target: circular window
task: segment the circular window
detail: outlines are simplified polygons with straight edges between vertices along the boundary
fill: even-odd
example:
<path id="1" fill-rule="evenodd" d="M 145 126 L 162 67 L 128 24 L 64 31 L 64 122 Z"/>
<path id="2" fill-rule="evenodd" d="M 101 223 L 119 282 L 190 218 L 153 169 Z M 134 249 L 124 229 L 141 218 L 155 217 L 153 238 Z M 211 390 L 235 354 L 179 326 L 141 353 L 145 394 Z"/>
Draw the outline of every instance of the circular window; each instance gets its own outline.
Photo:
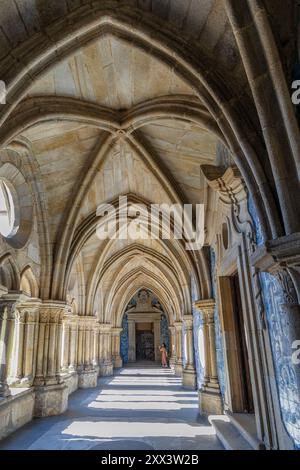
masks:
<path id="1" fill-rule="evenodd" d="M 33 225 L 34 215 L 34 208 L 31 190 L 20 170 L 16 166 L 9 162 L 4 162 L 0 167 L 0 234 L 5 240 L 5 242 L 15 249 L 19 249 L 23 248 L 29 239 Z"/>
<path id="2" fill-rule="evenodd" d="M 10 190 L 8 185 L 2 180 L 0 180 L 0 233 L 6 238 L 12 237 L 15 234 L 18 227 L 16 225 L 15 206 L 11 190 Z"/>

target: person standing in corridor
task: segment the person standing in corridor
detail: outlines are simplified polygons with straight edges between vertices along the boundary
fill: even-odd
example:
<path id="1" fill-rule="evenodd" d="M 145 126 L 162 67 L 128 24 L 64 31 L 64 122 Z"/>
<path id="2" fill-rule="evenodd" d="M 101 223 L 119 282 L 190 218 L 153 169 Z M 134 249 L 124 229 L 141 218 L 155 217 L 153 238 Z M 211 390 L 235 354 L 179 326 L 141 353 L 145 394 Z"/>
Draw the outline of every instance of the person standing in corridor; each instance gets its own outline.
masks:
<path id="1" fill-rule="evenodd" d="M 162 368 L 163 367 L 168 367 L 168 362 L 167 358 L 168 356 L 167 352 L 166 345 L 167 344 L 163 343 L 162 344 L 159 349 L 160 349 L 161 355 Z"/>

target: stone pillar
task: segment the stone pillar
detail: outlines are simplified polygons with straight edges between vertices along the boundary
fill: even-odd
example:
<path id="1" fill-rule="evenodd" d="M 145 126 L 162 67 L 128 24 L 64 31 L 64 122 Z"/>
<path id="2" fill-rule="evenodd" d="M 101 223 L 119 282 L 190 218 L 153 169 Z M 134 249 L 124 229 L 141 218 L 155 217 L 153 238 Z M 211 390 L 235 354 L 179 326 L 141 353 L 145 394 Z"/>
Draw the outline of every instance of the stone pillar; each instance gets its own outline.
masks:
<path id="1" fill-rule="evenodd" d="M 198 393 L 199 395 L 199 408 L 202 413 L 213 414 L 223 414 L 223 406 L 222 397 L 220 391 L 217 368 L 216 346 L 215 339 L 215 324 L 214 319 L 215 303 L 214 299 L 205 299 L 207 300 L 202 300 L 195 303 L 195 307 L 199 310 L 203 318 L 203 330 L 205 358 L 205 366 L 204 381 Z"/>
<path id="2" fill-rule="evenodd" d="M 102 342 L 102 356 L 100 362 L 100 375 L 105 376 L 109 376 L 113 375 L 112 351 L 112 344 L 111 337 L 112 339 L 111 328 L 111 324 L 100 324 L 100 330 Z"/>
<path id="3" fill-rule="evenodd" d="M 77 319 L 79 320 L 78 327 L 77 347 L 77 370 L 78 374 L 82 371 L 84 367 L 83 361 L 83 357 L 84 345 L 83 347 L 84 341 L 84 324 L 81 320 L 82 316 Z"/>
<path id="4" fill-rule="evenodd" d="M 69 355 L 69 372 L 72 373 L 76 371 L 76 364 L 77 366 L 76 359 L 77 350 L 78 336 L 78 323 L 73 318 L 70 324 L 70 329 L 69 336 L 70 340 Z"/>
<path id="5" fill-rule="evenodd" d="M 96 325 L 96 318 L 93 316 L 81 316 L 79 322 L 80 322 L 79 329 L 79 345 L 81 365 L 78 371 L 78 388 L 92 388 L 97 386 L 98 369 L 95 366 L 93 359 L 93 353 L 94 345 L 92 339 L 92 332 Z"/>
<path id="6" fill-rule="evenodd" d="M 120 336 L 123 330 L 124 329 L 120 328 L 114 327 L 116 328 L 112 328 L 112 356 L 113 364 L 114 368 L 121 368 L 123 364 L 122 357 L 121 359 L 120 352 Z"/>
<path id="7" fill-rule="evenodd" d="M 0 300 L 0 398 L 5 398 L 11 395 L 8 383 L 8 377 L 11 364 L 12 353 L 13 349 L 14 337 L 16 314 L 16 305 L 21 296 L 10 294 L 3 294 Z"/>
<path id="8" fill-rule="evenodd" d="M 12 387 L 28 387 L 32 386 L 35 373 L 37 347 L 38 335 L 39 309 L 42 301 L 38 300 L 29 300 L 23 303 L 18 304 L 16 310 L 16 319 L 14 340 L 13 353 L 13 359 L 10 370 L 9 378 L 9 382 Z"/>
<path id="9" fill-rule="evenodd" d="M 173 326 L 169 326 L 169 330 L 170 334 L 169 336 L 170 340 L 170 348 L 169 355 L 170 353 L 169 360 L 170 366 L 175 366 L 176 360 L 176 349 L 175 334 L 176 336 L 175 327 Z"/>
<path id="10" fill-rule="evenodd" d="M 186 334 L 186 363 L 183 372 L 182 381 L 184 387 L 188 388 L 197 389 L 197 378 L 195 366 L 194 353 L 194 349 L 193 326 L 193 315 L 184 315 L 183 318 Z"/>
<path id="11" fill-rule="evenodd" d="M 61 372 L 64 373 L 68 373 L 69 371 L 70 346 L 70 324 L 67 319 L 63 318 L 62 337 L 62 353 L 61 368 Z"/>
<path id="12" fill-rule="evenodd" d="M 68 402 L 68 390 L 60 375 L 61 353 L 61 342 L 62 320 L 66 306 L 63 302 L 48 301 L 41 304 L 39 315 L 39 323 L 36 376 L 34 380 L 35 390 L 35 408 L 34 412 L 35 416 L 41 417 L 60 414 L 66 410 Z"/>
<path id="13" fill-rule="evenodd" d="M 92 362 L 94 367 L 97 371 L 98 374 L 99 372 L 99 343 L 100 339 L 99 324 L 96 322 L 93 328 L 92 335 L 92 343 L 93 347 L 92 356 Z"/>
<path id="14" fill-rule="evenodd" d="M 135 321 L 133 320 L 128 320 L 128 361 L 129 363 L 134 362 L 136 362 L 136 338 Z"/>
<path id="15" fill-rule="evenodd" d="M 154 348 L 155 358 L 155 362 L 161 362 L 161 354 L 159 349 L 160 343 L 160 320 L 155 320 L 154 323 Z"/>
<path id="16" fill-rule="evenodd" d="M 182 350 L 182 322 L 176 322 L 174 323 L 175 331 L 175 349 L 176 353 L 175 370 L 175 374 L 178 376 L 182 376 L 183 367 Z"/>

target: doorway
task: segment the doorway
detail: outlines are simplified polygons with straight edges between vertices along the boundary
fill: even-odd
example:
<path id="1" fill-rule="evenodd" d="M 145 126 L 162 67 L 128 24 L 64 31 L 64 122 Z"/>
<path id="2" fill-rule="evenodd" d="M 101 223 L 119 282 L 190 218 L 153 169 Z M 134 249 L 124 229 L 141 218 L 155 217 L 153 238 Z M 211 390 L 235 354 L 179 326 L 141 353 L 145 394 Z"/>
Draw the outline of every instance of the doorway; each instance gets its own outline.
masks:
<path id="1" fill-rule="evenodd" d="M 220 294 L 222 310 L 222 323 L 224 334 L 227 373 L 228 379 L 228 388 L 226 400 L 228 409 L 233 413 L 245 413 L 254 414 L 254 405 L 251 378 L 250 369 L 248 335 L 244 319 L 242 297 L 238 273 L 236 271 L 233 275 L 219 278 Z"/>
<path id="2" fill-rule="evenodd" d="M 155 361 L 154 344 L 154 335 L 152 323 L 149 323 L 148 325 L 136 323 L 136 357 L 137 361 Z"/>
<path id="3" fill-rule="evenodd" d="M 234 310 L 233 311 L 235 326 L 237 332 L 238 346 L 237 353 L 239 356 L 239 361 L 241 365 L 242 383 L 243 407 L 243 411 L 249 413 L 254 413 L 254 407 L 252 389 L 250 373 L 249 356 L 246 331 L 244 322 L 240 288 L 238 274 L 235 274 L 231 279 L 234 303 L 233 301 Z"/>

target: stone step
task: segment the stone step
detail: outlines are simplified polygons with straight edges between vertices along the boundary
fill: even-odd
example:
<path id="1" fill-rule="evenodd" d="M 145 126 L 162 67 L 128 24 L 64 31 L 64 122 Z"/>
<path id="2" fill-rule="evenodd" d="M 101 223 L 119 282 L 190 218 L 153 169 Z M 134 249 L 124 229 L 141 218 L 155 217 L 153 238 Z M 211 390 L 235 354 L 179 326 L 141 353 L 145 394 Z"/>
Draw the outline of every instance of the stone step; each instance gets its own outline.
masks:
<path id="1" fill-rule="evenodd" d="M 215 430 L 217 436 L 227 451 L 228 450 L 253 450 L 253 448 L 244 438 L 240 433 L 236 427 L 231 423 L 229 417 L 224 415 L 220 416 L 209 416 L 209 421 Z"/>
<path id="2" fill-rule="evenodd" d="M 226 413 L 230 420 L 232 424 L 249 444 L 254 450 L 265 450 L 265 445 L 257 438 L 256 429 L 255 414 L 239 413 L 232 413 L 228 412 Z"/>

